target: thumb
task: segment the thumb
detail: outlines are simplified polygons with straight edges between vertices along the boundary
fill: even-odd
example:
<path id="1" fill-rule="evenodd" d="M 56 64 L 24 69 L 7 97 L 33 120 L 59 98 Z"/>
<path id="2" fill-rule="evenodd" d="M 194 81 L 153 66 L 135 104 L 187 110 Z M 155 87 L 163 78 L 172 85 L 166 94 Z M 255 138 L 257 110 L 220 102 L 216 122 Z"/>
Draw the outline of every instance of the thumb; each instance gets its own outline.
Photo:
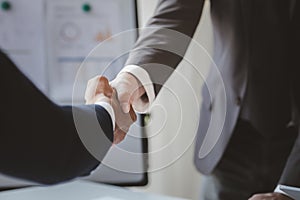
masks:
<path id="1" fill-rule="evenodd" d="M 126 113 L 128 113 L 130 109 L 130 105 L 129 102 L 123 102 L 125 103 L 121 103 L 121 107 L 123 112 Z"/>
<path id="2" fill-rule="evenodd" d="M 133 94 L 135 89 L 135 85 L 138 85 L 134 77 L 128 73 L 122 73 L 116 77 L 111 83 L 111 86 L 116 89 L 117 93 L 118 100 L 120 104 L 121 108 L 124 113 L 128 113 L 130 110 L 131 101 L 130 99 Z"/>
<path id="3" fill-rule="evenodd" d="M 107 78 L 103 76 L 100 76 L 99 79 L 99 85 L 98 85 L 96 93 L 104 93 L 105 96 L 110 97 L 112 96 L 113 90 L 111 86 L 110 87 L 109 82 Z"/>
<path id="4" fill-rule="evenodd" d="M 125 113 L 129 113 L 131 107 L 130 102 L 130 95 L 127 91 L 123 90 L 119 91 L 117 89 L 117 95 L 119 103 L 123 112 Z"/>

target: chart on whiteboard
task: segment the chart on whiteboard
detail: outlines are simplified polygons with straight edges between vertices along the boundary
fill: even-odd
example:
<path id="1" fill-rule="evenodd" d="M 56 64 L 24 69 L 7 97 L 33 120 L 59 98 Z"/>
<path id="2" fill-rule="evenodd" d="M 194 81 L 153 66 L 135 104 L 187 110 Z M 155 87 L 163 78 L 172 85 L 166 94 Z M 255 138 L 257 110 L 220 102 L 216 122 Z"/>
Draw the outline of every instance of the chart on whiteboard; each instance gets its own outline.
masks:
<path id="1" fill-rule="evenodd" d="M 83 82 L 79 84 L 83 88 L 77 88 L 83 92 L 78 92 L 79 95 L 74 99 L 82 102 L 83 93 L 87 80 L 93 76 L 95 72 L 106 66 L 115 59 L 116 52 L 121 51 L 126 46 L 128 46 L 128 41 L 115 41 L 113 36 L 134 26 L 125 22 L 124 17 L 128 17 L 128 10 L 124 2 L 118 1 L 107 1 L 103 0 L 93 1 L 86 3 L 80 0 L 74 1 L 71 5 L 68 1 L 54 0 L 50 0 L 47 6 L 47 38 L 49 50 L 48 55 L 51 67 L 49 73 L 51 81 L 50 89 L 50 93 L 53 98 L 61 102 L 68 101 L 71 95 L 76 75 L 81 64 L 89 53 L 99 44 L 102 44 L 101 48 L 106 49 L 98 55 L 94 55 L 85 61 L 90 65 L 87 69 L 83 71 L 78 81 Z M 115 65 L 110 73 L 112 77 L 119 71 L 122 66 L 123 59 Z M 134 34 L 130 43 L 133 44 L 136 36 Z M 132 19 L 127 22 L 132 23 Z"/>

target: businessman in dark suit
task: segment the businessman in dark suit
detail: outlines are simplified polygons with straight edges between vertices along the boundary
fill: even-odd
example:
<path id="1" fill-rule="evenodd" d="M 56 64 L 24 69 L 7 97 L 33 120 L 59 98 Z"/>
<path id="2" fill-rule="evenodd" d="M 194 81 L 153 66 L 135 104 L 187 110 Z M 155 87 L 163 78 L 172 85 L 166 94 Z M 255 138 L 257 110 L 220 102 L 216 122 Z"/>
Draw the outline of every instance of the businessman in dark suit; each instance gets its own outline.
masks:
<path id="1" fill-rule="evenodd" d="M 121 132 L 117 126 L 119 122 L 116 116 L 121 110 L 117 103 L 113 89 L 108 84 L 108 80 L 102 77 L 100 83 L 104 89 L 100 91 L 111 98 L 100 95 L 96 99 L 97 104 L 93 105 L 73 106 L 59 106 L 53 103 L 38 90 L 15 66 L 6 55 L 0 51 L 0 80 L 1 96 L 0 100 L 1 110 L 0 141 L 0 173 L 45 184 L 53 184 L 72 179 L 79 176 L 83 176 L 87 175 L 98 166 L 111 146 L 114 139 L 114 130 L 115 130 L 115 138 L 118 137 L 117 132 Z M 82 141 L 78 131 L 82 131 L 81 136 L 90 137 L 85 139 L 92 144 L 97 155 L 92 155 L 87 149 L 85 145 Z M 121 125 L 125 126 L 129 126 L 133 121 L 128 114 L 120 116 L 124 119 Z M 73 113 L 76 113 L 77 126 L 73 119 Z M 85 127 L 84 131 L 79 129 Z"/>
<path id="2" fill-rule="evenodd" d="M 299 89 L 299 81 L 300 73 L 299 56 L 300 2 L 295 0 L 231 0 L 227 1 L 219 0 L 211 0 L 211 14 L 214 33 L 214 45 L 213 60 L 217 66 L 217 70 L 212 67 L 202 91 L 203 101 L 202 105 L 194 159 L 197 169 L 207 176 L 204 186 L 203 200 L 218 200 L 247 199 L 256 194 L 252 199 L 290 199 L 278 186 L 282 184 L 300 187 L 300 139 L 298 135 Z M 137 105 L 149 105 L 154 99 L 163 84 L 172 73 L 170 69 L 175 69 L 189 45 L 190 40 L 181 35 L 192 37 L 200 19 L 204 0 L 160 0 L 153 17 L 147 23 L 147 29 L 143 30 L 129 58 L 125 67 L 111 84 L 117 89 L 119 99 L 125 112 L 129 111 L 129 105 L 135 103 L 135 107 L 144 108 Z M 206 152 L 202 147 L 209 145 L 206 138 L 218 133 L 215 127 L 220 128 L 220 136 L 211 150 Z M 215 126 L 209 130 L 210 118 Z M 225 91 L 221 90 L 223 82 Z M 220 72 L 221 79 L 217 78 Z"/>

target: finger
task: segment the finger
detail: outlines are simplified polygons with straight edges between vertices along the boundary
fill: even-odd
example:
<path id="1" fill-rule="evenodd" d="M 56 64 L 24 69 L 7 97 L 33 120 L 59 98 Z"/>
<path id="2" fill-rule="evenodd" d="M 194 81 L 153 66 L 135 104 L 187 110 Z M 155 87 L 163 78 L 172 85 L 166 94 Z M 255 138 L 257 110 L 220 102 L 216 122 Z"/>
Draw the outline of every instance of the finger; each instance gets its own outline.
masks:
<path id="1" fill-rule="evenodd" d="M 126 133 L 117 127 L 116 127 L 114 136 L 114 140 L 113 144 L 118 144 L 122 141 L 123 141 L 126 135 Z"/>
<path id="2" fill-rule="evenodd" d="M 139 86 L 141 87 L 135 89 L 133 92 L 133 93 L 130 98 L 130 102 L 129 100 L 130 104 L 131 104 L 136 101 L 140 99 L 145 93 L 145 90 L 143 86 Z"/>
<path id="3" fill-rule="evenodd" d="M 105 102 L 111 105 L 112 104 L 112 100 L 108 97 L 103 94 L 97 94 L 93 99 L 93 101 L 94 103 L 99 102 Z"/>
<path id="4" fill-rule="evenodd" d="M 96 89 L 95 94 L 99 94 L 103 93 L 105 96 L 110 97 L 111 97 L 113 92 L 113 88 L 109 85 L 109 82 L 107 78 L 103 76 L 100 76 L 98 80 L 98 84 Z"/>
<path id="5" fill-rule="evenodd" d="M 124 113 L 128 113 L 130 110 L 130 99 L 133 94 L 135 87 L 138 88 L 138 86 L 137 87 L 134 85 L 138 85 L 135 79 L 132 75 L 128 75 L 128 73 L 122 73 L 122 74 L 117 76 L 110 84 L 112 87 L 116 89 L 117 93 L 117 98 L 120 104 L 121 108 Z"/>
<path id="6" fill-rule="evenodd" d="M 93 103 L 93 98 L 98 94 L 102 93 L 106 96 L 111 97 L 113 89 L 112 88 L 109 84 L 109 83 L 106 77 L 102 76 L 96 76 L 88 81 L 88 82 L 85 94 L 85 98 L 86 102 Z"/>
<path id="7" fill-rule="evenodd" d="M 98 76 L 91 79 L 88 81 L 85 93 L 85 99 L 88 103 L 89 100 L 90 102 L 91 100 L 95 95 L 96 88 L 98 83 L 97 82 L 98 77 Z"/>
<path id="8" fill-rule="evenodd" d="M 121 82 L 117 80 L 117 78 L 110 82 L 110 84 L 115 90 L 117 94 L 117 100 L 119 103 L 123 112 L 126 113 L 128 113 L 130 109 L 130 102 L 129 104 L 130 95 L 128 87 L 128 84 L 120 83 Z"/>
<path id="9" fill-rule="evenodd" d="M 130 101 L 129 103 L 130 97 L 130 92 L 129 94 L 126 90 L 122 89 L 124 90 L 117 90 L 117 94 L 118 100 L 122 109 L 122 110 L 124 113 L 128 113 L 130 110 Z"/>
<path id="10" fill-rule="evenodd" d="M 137 117 L 135 113 L 133 108 L 131 107 L 133 106 L 130 106 L 130 109 L 129 113 L 132 120 L 134 123 L 137 119 Z"/>

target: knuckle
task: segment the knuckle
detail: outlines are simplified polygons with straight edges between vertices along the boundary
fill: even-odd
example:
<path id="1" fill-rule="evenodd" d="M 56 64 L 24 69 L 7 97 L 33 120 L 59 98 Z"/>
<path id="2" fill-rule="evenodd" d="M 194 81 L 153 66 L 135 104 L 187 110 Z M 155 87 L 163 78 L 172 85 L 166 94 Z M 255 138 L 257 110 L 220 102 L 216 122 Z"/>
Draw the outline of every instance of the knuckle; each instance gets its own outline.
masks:
<path id="1" fill-rule="evenodd" d="M 123 92 L 122 93 L 118 93 L 118 98 L 121 104 L 126 104 L 124 103 L 128 104 L 129 102 L 129 98 L 130 98 L 128 94 L 129 93 Z"/>
<path id="2" fill-rule="evenodd" d="M 102 76 L 97 76 L 94 78 L 96 81 L 100 81 Z"/>

